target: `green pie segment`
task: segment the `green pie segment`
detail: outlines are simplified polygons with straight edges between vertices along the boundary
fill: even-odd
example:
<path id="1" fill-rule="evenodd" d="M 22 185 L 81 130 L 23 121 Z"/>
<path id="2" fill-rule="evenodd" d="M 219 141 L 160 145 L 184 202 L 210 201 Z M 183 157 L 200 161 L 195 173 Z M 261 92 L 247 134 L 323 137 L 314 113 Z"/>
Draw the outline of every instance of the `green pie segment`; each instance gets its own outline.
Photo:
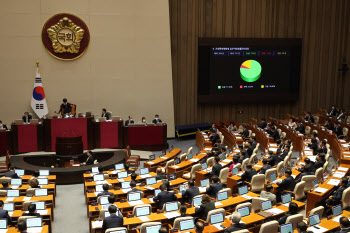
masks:
<path id="1" fill-rule="evenodd" d="M 242 79 L 247 82 L 254 82 L 258 80 L 260 78 L 262 69 L 260 63 L 254 60 L 248 60 L 244 62 L 243 62 L 240 68 L 240 74 Z"/>

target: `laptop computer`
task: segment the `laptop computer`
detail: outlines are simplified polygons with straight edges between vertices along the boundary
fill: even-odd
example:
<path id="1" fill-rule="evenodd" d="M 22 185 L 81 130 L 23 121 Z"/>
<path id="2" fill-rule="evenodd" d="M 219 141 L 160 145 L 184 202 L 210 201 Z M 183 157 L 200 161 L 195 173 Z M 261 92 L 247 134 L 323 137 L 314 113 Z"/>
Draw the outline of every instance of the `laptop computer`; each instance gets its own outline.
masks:
<path id="1" fill-rule="evenodd" d="M 205 186 L 210 184 L 210 183 L 209 179 L 204 179 L 200 181 L 201 185 L 201 187 L 207 187 Z"/>
<path id="2" fill-rule="evenodd" d="M 19 191 L 21 190 L 7 190 L 7 197 L 19 197 L 20 196 L 20 192 Z"/>
<path id="3" fill-rule="evenodd" d="M 150 177 L 152 178 L 147 178 L 146 181 L 146 185 L 152 185 L 157 183 L 156 178 L 154 177 Z"/>
<path id="4" fill-rule="evenodd" d="M 14 210 L 14 203 L 4 203 L 3 208 L 3 210 L 7 210 L 9 212 L 13 212 Z"/>
<path id="5" fill-rule="evenodd" d="M 159 189 L 155 189 L 154 191 L 154 195 L 155 197 L 162 191 Z"/>
<path id="6" fill-rule="evenodd" d="M 237 213 L 238 211 L 241 215 L 241 217 L 249 216 L 250 214 L 250 210 L 248 206 L 247 206 L 245 207 L 244 207 L 237 209 Z"/>
<path id="7" fill-rule="evenodd" d="M 100 205 L 104 205 L 109 203 L 108 198 L 108 196 L 103 196 L 99 197 L 99 203 Z"/>
<path id="8" fill-rule="evenodd" d="M 332 207 L 333 213 L 333 217 L 335 217 L 341 215 L 343 213 L 342 210 L 342 206 L 340 205 L 336 205 L 338 206 Z"/>
<path id="9" fill-rule="evenodd" d="M 177 165 L 181 163 L 181 162 L 180 158 L 175 158 L 175 165 Z"/>
<path id="10" fill-rule="evenodd" d="M 201 164 L 202 170 L 204 170 L 208 168 L 208 167 L 207 163 L 203 163 Z"/>
<path id="11" fill-rule="evenodd" d="M 288 224 L 281 225 L 280 228 L 280 233 L 293 233 L 293 224 L 291 223 L 286 223 Z"/>
<path id="12" fill-rule="evenodd" d="M 122 163 L 120 164 L 115 164 L 115 170 L 120 170 L 124 169 L 124 164 Z"/>
<path id="13" fill-rule="evenodd" d="M 180 184 L 179 186 L 179 190 L 180 192 L 185 191 L 189 188 L 188 187 L 187 184 Z"/>
<path id="14" fill-rule="evenodd" d="M 272 183 L 273 182 L 277 180 L 277 178 L 276 173 L 274 173 L 270 175 L 270 179 Z"/>
<path id="15" fill-rule="evenodd" d="M 14 186 L 21 186 L 22 184 L 22 179 L 20 178 L 12 178 L 11 181 L 11 185 Z"/>
<path id="16" fill-rule="evenodd" d="M 239 171 L 238 168 L 233 168 L 232 171 L 232 175 L 237 175 Z"/>
<path id="17" fill-rule="evenodd" d="M 104 179 L 104 174 L 97 174 L 93 176 L 93 180 L 94 182 L 99 181 L 103 181 Z"/>
<path id="18" fill-rule="evenodd" d="M 290 193 L 288 193 L 282 196 L 282 203 L 285 204 L 286 204 L 292 201 L 292 197 Z"/>
<path id="19" fill-rule="evenodd" d="M 309 223 L 310 227 L 314 226 L 320 223 L 320 218 L 318 213 L 316 214 L 315 214 L 311 216 L 307 217 L 309 218 Z"/>
<path id="20" fill-rule="evenodd" d="M 26 218 L 27 231 L 28 230 L 31 228 L 42 227 L 42 222 L 43 222 L 41 217 L 37 217 L 33 218 Z"/>
<path id="21" fill-rule="evenodd" d="M 319 184 L 317 179 L 316 178 L 313 182 L 314 189 L 315 188 L 317 188 Z"/>
<path id="22" fill-rule="evenodd" d="M 141 199 L 141 192 L 131 192 L 130 194 L 129 192 L 127 198 L 129 202 L 134 201 L 142 200 Z"/>
<path id="23" fill-rule="evenodd" d="M 45 201 L 39 201 L 35 202 L 32 202 L 30 203 L 36 205 L 36 210 L 45 210 Z"/>
<path id="24" fill-rule="evenodd" d="M 92 173 L 99 173 L 99 171 L 98 167 L 92 167 Z"/>
<path id="25" fill-rule="evenodd" d="M 244 195 L 248 193 L 248 187 L 246 186 L 243 186 L 239 187 L 239 191 L 238 189 L 239 192 L 240 197 L 242 195 Z"/>
<path id="26" fill-rule="evenodd" d="M 177 201 L 173 202 L 169 202 L 165 203 L 165 210 L 166 212 L 170 212 L 179 210 L 178 203 Z"/>
<path id="27" fill-rule="evenodd" d="M 15 173 L 19 176 L 24 176 L 25 170 L 23 169 L 15 169 Z"/>
<path id="28" fill-rule="evenodd" d="M 96 185 L 95 187 L 95 191 L 98 192 L 103 192 L 104 190 L 103 189 L 103 185 Z"/>
<path id="29" fill-rule="evenodd" d="M 144 168 L 140 169 L 140 175 L 144 175 L 149 174 L 149 168 Z"/>
<path id="30" fill-rule="evenodd" d="M 37 179 L 39 183 L 39 185 L 48 185 L 48 178 L 39 178 Z"/>
<path id="31" fill-rule="evenodd" d="M 147 207 L 140 207 L 136 208 L 135 215 L 136 213 L 136 217 L 145 216 L 150 215 L 150 207 L 146 206 Z"/>
<path id="32" fill-rule="evenodd" d="M 202 203 L 202 196 L 198 196 L 200 197 L 196 197 L 192 199 L 192 202 L 193 206 L 197 206 L 195 205 L 200 206 Z"/>
<path id="33" fill-rule="evenodd" d="M 272 204 L 271 200 L 269 200 L 261 202 L 262 207 L 262 211 L 258 213 L 260 215 L 266 218 L 272 216 L 272 214 L 270 213 L 264 212 L 267 210 L 272 208 Z"/>
<path id="34" fill-rule="evenodd" d="M 222 192 L 218 192 L 217 195 L 217 201 L 221 201 L 229 199 L 228 198 L 228 192 L 226 191 L 220 191 Z"/>
<path id="35" fill-rule="evenodd" d="M 162 225 L 159 223 L 159 225 L 148 226 L 145 228 L 145 232 L 148 233 L 158 233 L 160 228 L 161 228 Z"/>
<path id="36" fill-rule="evenodd" d="M 132 181 L 127 181 L 129 182 L 122 182 L 121 184 L 121 188 L 124 189 L 129 189 L 130 187 L 130 182 Z"/>
<path id="37" fill-rule="evenodd" d="M 0 228 L 1 230 L 6 229 L 7 229 L 8 224 L 7 219 L 8 218 L 0 218 Z"/>
<path id="38" fill-rule="evenodd" d="M 179 226 L 180 224 L 180 231 L 184 231 L 192 229 L 194 229 L 194 219 L 192 218 L 193 219 L 184 220 L 180 221 Z"/>
<path id="39" fill-rule="evenodd" d="M 176 180 L 177 179 L 176 174 L 177 173 L 172 173 L 167 175 L 168 181 Z"/>
<path id="40" fill-rule="evenodd" d="M 49 170 L 39 170 L 39 176 L 49 176 Z"/>
<path id="41" fill-rule="evenodd" d="M 214 214 L 210 216 L 211 225 L 213 225 L 219 223 L 224 222 L 224 216 L 222 212 L 220 213 Z"/>
<path id="42" fill-rule="evenodd" d="M 118 175 L 118 179 L 128 178 L 126 177 L 128 176 L 126 171 L 122 172 L 119 172 Z"/>
<path id="43" fill-rule="evenodd" d="M 41 196 L 48 196 L 48 189 L 35 189 L 34 192 L 35 190 L 35 195 L 36 197 Z"/>
<path id="44" fill-rule="evenodd" d="M 188 156 L 188 160 L 192 159 L 193 158 L 193 154 L 191 153 L 189 153 Z"/>

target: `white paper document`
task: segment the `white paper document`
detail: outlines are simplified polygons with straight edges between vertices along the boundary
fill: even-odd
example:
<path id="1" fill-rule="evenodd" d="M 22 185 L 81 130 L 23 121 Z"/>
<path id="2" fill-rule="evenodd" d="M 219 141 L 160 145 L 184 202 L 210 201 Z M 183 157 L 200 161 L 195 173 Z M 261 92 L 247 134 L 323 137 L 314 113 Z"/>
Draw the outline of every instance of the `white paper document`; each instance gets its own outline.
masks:
<path id="1" fill-rule="evenodd" d="M 224 163 L 218 163 L 222 165 L 222 166 L 226 166 L 228 164 Z"/>
<path id="2" fill-rule="evenodd" d="M 123 183 L 121 182 L 125 182 L 125 180 L 123 179 L 118 179 L 117 178 L 118 182 Z"/>
<path id="3" fill-rule="evenodd" d="M 338 186 L 339 185 L 341 180 L 334 179 L 330 179 L 327 183 L 327 184 L 335 186 Z"/>
<path id="4" fill-rule="evenodd" d="M 230 163 L 232 161 L 229 159 L 224 159 L 223 162 Z"/>
<path id="5" fill-rule="evenodd" d="M 109 183 L 105 180 L 101 181 L 95 181 L 96 184 L 107 184 Z M 123 182 L 124 182 L 124 181 L 123 180 Z"/>
<path id="6" fill-rule="evenodd" d="M 14 200 L 14 197 L 9 197 L 4 201 L 6 202 L 10 202 Z"/>
<path id="7" fill-rule="evenodd" d="M 24 196 L 23 201 L 30 201 L 32 197 L 25 197 Z"/>
<path id="8" fill-rule="evenodd" d="M 143 216 L 138 218 L 143 222 L 150 221 L 150 220 L 147 216 Z"/>
<path id="9" fill-rule="evenodd" d="M 140 177 L 144 179 L 146 178 L 153 177 L 149 174 L 144 174 L 146 175 L 140 175 Z"/>
<path id="10" fill-rule="evenodd" d="M 27 232 L 42 232 L 43 227 L 33 227 L 31 228 L 27 228 Z"/>
<path id="11" fill-rule="evenodd" d="M 133 189 L 130 188 L 126 189 L 120 189 L 125 193 L 126 193 L 132 190 Z"/>
<path id="12" fill-rule="evenodd" d="M 206 192 L 206 187 L 199 187 L 199 191 L 202 192 Z"/>
<path id="13" fill-rule="evenodd" d="M 0 229 L 0 233 L 6 233 L 8 230 L 9 229 Z"/>
<path id="14" fill-rule="evenodd" d="M 101 228 L 103 223 L 103 221 L 96 221 L 92 222 L 92 228 Z"/>
<path id="15" fill-rule="evenodd" d="M 218 206 L 224 205 L 220 202 L 215 202 L 215 207 Z"/>
<path id="16" fill-rule="evenodd" d="M 270 146 L 269 150 L 275 152 L 277 151 L 277 148 L 271 148 Z"/>
<path id="17" fill-rule="evenodd" d="M 270 213 L 274 215 L 277 215 L 285 212 L 286 211 L 277 208 L 273 208 L 266 211 L 266 212 Z"/>
<path id="18" fill-rule="evenodd" d="M 111 171 L 111 174 L 116 174 L 120 171 Z"/>
<path id="19" fill-rule="evenodd" d="M 344 167 L 338 167 L 338 170 L 341 171 L 345 171 L 345 173 L 348 169 Z"/>
<path id="20" fill-rule="evenodd" d="M 213 224 L 213 227 L 214 225 L 217 229 L 222 230 L 226 228 L 221 227 L 222 223 L 216 223 L 218 224 Z"/>
<path id="21" fill-rule="evenodd" d="M 152 203 L 156 201 L 153 200 L 153 198 L 149 198 L 149 199 Z"/>
<path id="22" fill-rule="evenodd" d="M 242 139 L 242 137 L 236 137 L 236 139 Z"/>
<path id="23" fill-rule="evenodd" d="M 317 161 L 316 160 L 316 156 L 306 156 L 313 162 Z"/>
<path id="24" fill-rule="evenodd" d="M 164 157 L 159 157 L 162 159 L 167 159 L 169 158 L 162 156 Z"/>
<path id="25" fill-rule="evenodd" d="M 339 172 L 335 172 L 333 175 L 333 177 L 340 178 L 344 177 L 346 174 L 346 173 Z"/>
<path id="26" fill-rule="evenodd" d="M 143 187 L 149 190 L 154 190 L 156 188 L 152 187 L 145 187 L 147 186 Z"/>
<path id="27" fill-rule="evenodd" d="M 47 215 L 48 214 L 48 210 L 37 210 L 35 211 L 41 215 Z"/>
<path id="28" fill-rule="evenodd" d="M 137 200 L 139 201 L 132 201 L 128 202 L 130 206 L 132 206 L 144 204 L 142 200 Z"/>
<path id="29" fill-rule="evenodd" d="M 170 212 L 163 215 L 165 216 L 169 219 L 174 218 L 180 216 L 180 214 L 179 213 L 175 211 L 176 212 Z"/>
<path id="30" fill-rule="evenodd" d="M 200 160 L 198 159 L 193 159 L 195 158 L 189 160 L 192 162 L 198 162 Z"/>
<path id="31" fill-rule="evenodd" d="M 329 229 L 316 225 L 317 228 L 316 228 L 313 226 L 308 228 L 308 229 L 306 230 L 311 231 L 315 233 L 322 233 L 330 230 L 327 230 Z"/>
<path id="32" fill-rule="evenodd" d="M 344 216 L 340 215 L 332 219 L 334 221 L 338 223 L 339 223 L 339 219 Z M 349 218 L 348 217 L 348 219 L 349 219 Z"/>
<path id="33" fill-rule="evenodd" d="M 7 213 L 10 215 L 8 216 L 12 216 L 14 212 L 12 211 Z"/>
<path id="34" fill-rule="evenodd" d="M 328 191 L 328 189 L 319 187 L 317 188 L 313 191 L 320 193 L 324 193 Z"/>
<path id="35" fill-rule="evenodd" d="M 154 164 L 154 162 L 146 162 L 149 164 Z"/>
<path id="36" fill-rule="evenodd" d="M 179 166 L 174 165 L 170 167 L 176 168 L 179 168 Z"/>
<path id="37" fill-rule="evenodd" d="M 246 199 L 251 200 L 252 198 L 252 197 L 245 194 L 246 195 L 242 195 L 240 196 Z"/>
<path id="38" fill-rule="evenodd" d="M 205 148 L 204 150 L 209 151 L 213 150 L 210 148 Z"/>
<path id="39" fill-rule="evenodd" d="M 261 165 L 254 165 L 254 167 L 264 167 Z"/>

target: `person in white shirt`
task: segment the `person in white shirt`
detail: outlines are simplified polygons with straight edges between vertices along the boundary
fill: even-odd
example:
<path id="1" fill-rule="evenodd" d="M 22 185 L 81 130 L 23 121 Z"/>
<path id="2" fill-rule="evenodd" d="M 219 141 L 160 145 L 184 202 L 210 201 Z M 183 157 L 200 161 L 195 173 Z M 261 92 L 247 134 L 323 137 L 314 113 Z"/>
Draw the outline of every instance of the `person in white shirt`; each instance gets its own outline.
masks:
<path id="1" fill-rule="evenodd" d="M 5 124 L 4 125 L 0 119 L 0 129 L 4 129 L 8 130 L 7 126 Z"/>
<path id="2" fill-rule="evenodd" d="M 269 200 L 271 200 L 273 206 L 274 205 L 276 204 L 276 195 L 271 192 L 273 190 L 273 186 L 270 184 L 266 186 L 266 191 L 261 191 L 260 196 L 261 198 L 265 198 Z"/>

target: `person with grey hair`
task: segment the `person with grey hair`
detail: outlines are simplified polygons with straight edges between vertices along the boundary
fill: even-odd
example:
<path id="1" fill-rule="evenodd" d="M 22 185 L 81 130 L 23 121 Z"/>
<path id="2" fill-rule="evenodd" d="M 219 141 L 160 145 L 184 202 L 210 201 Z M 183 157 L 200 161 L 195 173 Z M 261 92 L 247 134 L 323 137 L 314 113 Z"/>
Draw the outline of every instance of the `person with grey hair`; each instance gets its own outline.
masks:
<path id="1" fill-rule="evenodd" d="M 238 212 L 233 212 L 233 213 L 230 217 L 230 218 L 232 225 L 230 227 L 226 228 L 224 233 L 228 233 L 241 230 L 244 229 L 246 229 L 246 227 L 245 223 L 240 223 L 241 219 L 241 214 Z"/>

